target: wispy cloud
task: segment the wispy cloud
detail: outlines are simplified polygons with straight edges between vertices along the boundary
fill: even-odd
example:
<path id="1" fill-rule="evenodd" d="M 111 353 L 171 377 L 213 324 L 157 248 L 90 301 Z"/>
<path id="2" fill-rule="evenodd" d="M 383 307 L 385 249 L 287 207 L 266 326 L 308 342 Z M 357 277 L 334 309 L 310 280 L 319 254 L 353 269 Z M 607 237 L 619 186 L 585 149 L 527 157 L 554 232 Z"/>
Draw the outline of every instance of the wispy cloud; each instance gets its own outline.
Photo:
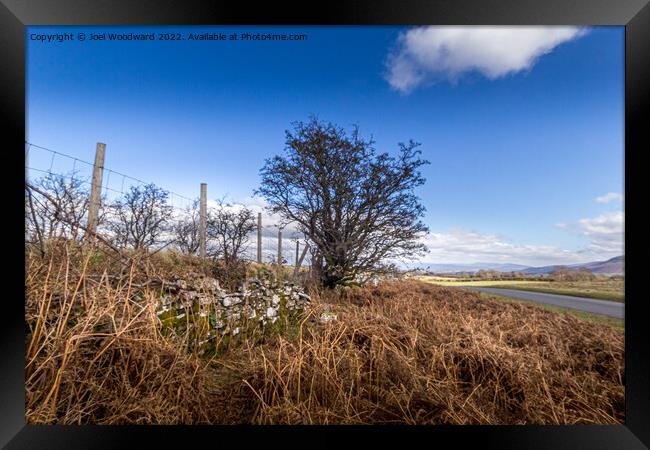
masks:
<path id="1" fill-rule="evenodd" d="M 476 262 L 513 263 L 534 266 L 569 264 L 608 259 L 624 253 L 624 212 L 606 212 L 594 218 L 585 218 L 575 223 L 557 223 L 557 227 L 587 239 L 587 243 L 579 249 L 566 249 L 550 245 L 535 245 L 514 243 L 506 237 L 493 234 L 488 234 L 462 228 L 454 228 L 445 233 L 432 233 L 422 239 L 430 251 L 421 261 L 447 263 L 472 263 Z"/>
<path id="2" fill-rule="evenodd" d="M 604 259 L 619 255 L 624 252 L 624 211 L 614 211 L 612 212 L 606 212 L 595 217 L 581 219 L 574 223 L 559 223 L 554 226 L 570 233 L 587 239 L 586 247 L 581 250 L 581 253 L 594 255 Z"/>
<path id="3" fill-rule="evenodd" d="M 567 264 L 585 261 L 586 256 L 580 252 L 563 249 L 554 246 L 518 244 L 511 242 L 508 238 L 494 234 L 487 234 L 463 228 L 454 228 L 445 233 L 432 233 L 423 239 L 430 252 L 422 259 L 428 262 L 455 263 L 489 262 L 500 263 L 514 263 L 528 265 Z"/>
<path id="4" fill-rule="evenodd" d="M 617 212 L 608 212 L 600 215 L 594 218 L 586 218 L 579 221 L 580 230 L 583 235 L 590 239 L 589 247 L 592 251 L 618 255 L 623 252 L 624 238 L 624 214 L 621 210 Z"/>
<path id="5" fill-rule="evenodd" d="M 623 200 L 623 195 L 619 193 L 615 193 L 611 192 L 596 198 L 596 202 L 606 204 L 612 202 L 622 202 Z"/>
<path id="6" fill-rule="evenodd" d="M 419 86 L 438 79 L 454 81 L 464 72 L 477 71 L 491 80 L 531 68 L 541 56 L 550 52 L 559 45 L 587 33 L 585 29 L 575 27 L 511 26 L 498 27 L 484 26 L 455 27 L 451 26 L 429 26 L 414 28 L 399 35 L 395 48 L 389 53 L 386 63 L 387 67 L 386 79 L 393 88 L 403 93 L 407 93 Z"/>
<path id="7" fill-rule="evenodd" d="M 224 203 L 225 209 L 237 212 L 245 207 L 256 213 L 262 213 L 263 236 L 268 237 L 274 236 L 277 240 L 277 230 L 282 229 L 284 239 L 299 239 L 303 238 L 303 234 L 299 232 L 297 223 L 284 223 L 280 216 L 269 212 L 267 208 L 269 205 L 267 201 L 260 197 L 249 197 L 237 199 L 229 199 L 225 198 L 220 200 Z M 207 200 L 208 209 L 213 208 L 218 208 L 219 204 L 216 200 Z"/>

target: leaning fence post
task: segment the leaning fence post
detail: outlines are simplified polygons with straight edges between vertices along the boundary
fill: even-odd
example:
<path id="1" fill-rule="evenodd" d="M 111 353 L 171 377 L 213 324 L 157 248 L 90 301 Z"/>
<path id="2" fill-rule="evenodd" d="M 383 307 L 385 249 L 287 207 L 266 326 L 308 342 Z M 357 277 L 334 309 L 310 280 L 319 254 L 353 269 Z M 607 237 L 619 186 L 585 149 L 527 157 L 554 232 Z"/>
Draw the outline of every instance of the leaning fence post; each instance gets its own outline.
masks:
<path id="1" fill-rule="evenodd" d="M 299 274 L 300 268 L 304 259 L 305 256 L 309 248 L 309 244 L 305 244 L 305 246 L 303 249 L 302 253 L 298 259 L 296 263 L 296 266 L 294 272 L 294 276 L 296 276 Z"/>
<path id="2" fill-rule="evenodd" d="M 204 258 L 206 255 L 206 238 L 207 216 L 207 183 L 201 183 L 200 188 L 200 219 L 199 242 L 199 251 L 200 257 Z"/>
<path id="3" fill-rule="evenodd" d="M 262 263 L 262 213 L 258 213 L 257 228 L 257 263 L 260 264 Z"/>
<path id="4" fill-rule="evenodd" d="M 98 142 L 96 145 L 96 151 L 93 171 L 89 206 L 88 213 L 88 220 L 87 227 L 90 234 L 90 239 L 93 239 L 97 229 L 98 217 L 100 203 L 104 164 L 106 144 Z"/>

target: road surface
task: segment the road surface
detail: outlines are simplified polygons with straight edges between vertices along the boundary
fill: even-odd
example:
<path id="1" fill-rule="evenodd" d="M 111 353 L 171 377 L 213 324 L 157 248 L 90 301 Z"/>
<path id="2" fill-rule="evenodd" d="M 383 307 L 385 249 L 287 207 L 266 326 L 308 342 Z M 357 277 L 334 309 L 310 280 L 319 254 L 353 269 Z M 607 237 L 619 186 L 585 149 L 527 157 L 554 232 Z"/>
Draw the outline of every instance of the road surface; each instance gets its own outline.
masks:
<path id="1" fill-rule="evenodd" d="M 564 295 L 534 292 L 511 289 L 484 287 L 474 287 L 466 286 L 463 288 L 504 296 L 540 303 L 569 308 L 591 313 L 622 319 L 624 318 L 624 303 L 596 299 L 576 297 Z"/>

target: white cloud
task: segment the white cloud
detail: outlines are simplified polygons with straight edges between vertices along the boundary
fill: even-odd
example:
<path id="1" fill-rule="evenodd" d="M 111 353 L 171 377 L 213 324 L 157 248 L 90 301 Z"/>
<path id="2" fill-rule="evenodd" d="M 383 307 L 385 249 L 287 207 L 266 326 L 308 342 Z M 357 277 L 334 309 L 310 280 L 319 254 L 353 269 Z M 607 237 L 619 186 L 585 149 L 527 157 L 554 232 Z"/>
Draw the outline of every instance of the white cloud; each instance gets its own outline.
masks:
<path id="1" fill-rule="evenodd" d="M 584 254 L 588 254 L 592 255 L 598 259 L 607 259 L 624 253 L 624 211 L 613 211 L 604 213 L 592 218 L 584 218 L 575 223 L 566 224 L 558 222 L 555 226 L 577 236 L 587 239 L 587 244 L 580 252 Z"/>
<path id="2" fill-rule="evenodd" d="M 278 229 L 282 227 L 283 239 L 303 239 L 302 233 L 298 232 L 298 228 L 296 223 L 284 223 L 279 215 L 270 213 L 266 208 L 270 205 L 264 198 L 258 197 L 247 197 L 235 200 L 222 199 L 226 208 L 235 212 L 239 211 L 245 207 L 251 210 L 255 213 L 262 213 L 263 236 L 277 238 Z M 208 200 L 207 205 L 209 209 L 218 207 L 219 203 L 215 200 Z"/>
<path id="3" fill-rule="evenodd" d="M 577 27 L 513 26 L 494 27 L 490 26 L 430 26 L 411 29 L 399 35 L 396 47 L 387 58 L 387 80 L 394 89 L 406 93 L 418 86 L 440 78 L 454 81 L 464 72 L 477 71 L 490 79 L 494 79 L 531 68 L 539 57 L 550 52 L 559 45 L 585 34 L 586 30 Z"/>
<path id="4" fill-rule="evenodd" d="M 607 259 L 624 254 L 624 213 L 619 211 L 605 213 L 593 218 L 585 218 L 574 224 L 559 223 L 555 226 L 587 239 L 587 243 L 580 248 L 572 250 L 549 245 L 514 244 L 508 238 L 493 234 L 486 234 L 462 228 L 454 228 L 445 233 L 431 233 L 422 240 L 430 251 L 421 261 L 451 264 L 459 264 L 480 262 L 521 264 L 535 266 L 574 264 Z"/>
<path id="5" fill-rule="evenodd" d="M 589 249 L 595 252 L 600 252 L 608 254 L 618 255 L 623 252 L 624 238 L 624 214 L 621 210 L 617 212 L 610 212 L 602 214 L 594 218 L 587 218 L 579 220 L 580 232 L 590 240 Z"/>
<path id="6" fill-rule="evenodd" d="M 623 196 L 622 194 L 610 192 L 605 195 L 596 198 L 596 202 L 600 203 L 621 202 L 623 201 Z"/>
<path id="7" fill-rule="evenodd" d="M 430 251 L 423 259 L 430 262 L 450 263 L 471 263 L 478 262 L 511 263 L 535 266 L 558 264 L 568 264 L 586 261 L 585 255 L 580 252 L 567 250 L 552 246 L 516 244 L 511 242 L 506 237 L 490 234 L 485 234 L 462 228 L 453 228 L 447 233 L 431 233 L 423 239 Z"/>

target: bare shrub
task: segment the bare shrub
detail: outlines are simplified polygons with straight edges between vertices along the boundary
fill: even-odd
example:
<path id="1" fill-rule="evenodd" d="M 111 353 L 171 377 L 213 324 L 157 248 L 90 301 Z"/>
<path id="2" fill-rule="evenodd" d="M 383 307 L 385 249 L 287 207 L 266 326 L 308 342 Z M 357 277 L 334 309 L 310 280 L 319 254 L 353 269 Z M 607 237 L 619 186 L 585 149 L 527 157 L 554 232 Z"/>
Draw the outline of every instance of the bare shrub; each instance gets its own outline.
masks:
<path id="1" fill-rule="evenodd" d="M 250 233 L 255 230 L 257 226 L 254 212 L 249 208 L 241 206 L 234 207 L 218 200 L 217 207 L 210 210 L 208 215 L 206 231 L 207 237 L 211 247 L 209 251 L 210 256 L 221 258 L 227 266 L 233 265 L 240 258 L 248 243 Z"/>
<path id="2" fill-rule="evenodd" d="M 126 194 L 111 205 L 111 219 L 108 225 L 115 243 L 122 247 L 130 247 L 137 250 L 146 249 L 162 243 L 164 235 L 168 231 L 172 207 L 167 203 L 168 193 L 164 190 L 152 184 L 141 186 L 132 186 Z"/>
<path id="3" fill-rule="evenodd" d="M 184 254 L 192 255 L 198 252 L 200 245 L 200 220 L 199 203 L 196 199 L 191 205 L 186 207 L 183 211 L 183 215 L 173 223 L 172 228 L 173 235 L 177 248 Z"/>
<path id="4" fill-rule="evenodd" d="M 40 251 L 44 255 L 47 242 L 53 238 L 62 237 L 76 241 L 82 239 L 84 235 L 82 225 L 86 223 L 89 204 L 89 191 L 76 171 L 65 174 L 48 174 L 35 180 L 31 186 L 37 189 L 26 188 L 26 242 L 38 246 Z M 98 220 L 98 224 L 103 224 L 105 220 L 105 210 L 100 208 Z"/>

